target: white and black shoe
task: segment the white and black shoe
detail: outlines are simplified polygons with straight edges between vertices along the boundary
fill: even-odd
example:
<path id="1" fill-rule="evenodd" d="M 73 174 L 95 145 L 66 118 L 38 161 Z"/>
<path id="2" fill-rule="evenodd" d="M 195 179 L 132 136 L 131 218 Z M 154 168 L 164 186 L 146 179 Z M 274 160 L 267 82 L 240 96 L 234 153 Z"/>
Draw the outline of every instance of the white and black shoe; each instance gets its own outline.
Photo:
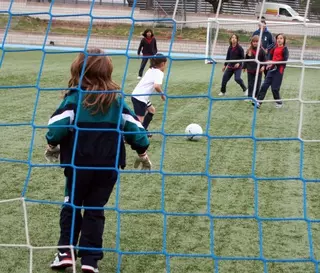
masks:
<path id="1" fill-rule="evenodd" d="M 260 109 L 261 105 L 261 103 L 257 102 L 258 103 L 252 102 L 252 105 L 259 109 Z"/>
<path id="2" fill-rule="evenodd" d="M 95 267 L 87 265 L 82 265 L 81 269 L 83 273 L 99 273 L 99 271 L 97 267 Z"/>
<path id="3" fill-rule="evenodd" d="M 66 268 L 71 267 L 74 265 L 75 261 L 72 259 L 71 252 L 60 253 L 60 252 L 55 254 L 55 258 L 53 262 L 51 263 L 50 267 L 53 269 L 57 270 L 61 270 Z"/>

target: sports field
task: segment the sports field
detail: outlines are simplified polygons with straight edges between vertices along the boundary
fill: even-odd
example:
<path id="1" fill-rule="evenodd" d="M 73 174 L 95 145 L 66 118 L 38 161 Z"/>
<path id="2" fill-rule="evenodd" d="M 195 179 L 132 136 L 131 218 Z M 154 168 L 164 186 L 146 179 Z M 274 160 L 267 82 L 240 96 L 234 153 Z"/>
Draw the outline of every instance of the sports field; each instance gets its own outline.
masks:
<path id="1" fill-rule="evenodd" d="M 100 272 L 147 273 L 151 272 L 192 273 L 268 272 L 275 273 L 319 272 L 316 259 L 320 259 L 320 204 L 320 183 L 313 182 L 320 178 L 320 142 L 301 142 L 298 138 L 300 111 L 300 101 L 287 101 L 282 109 L 276 109 L 273 103 L 264 103 L 254 119 L 254 109 L 249 102 L 228 99 L 242 96 L 242 91 L 232 79 L 228 86 L 228 97 L 217 101 L 222 76 L 221 65 L 205 65 L 203 61 L 172 61 L 168 80 L 165 84 L 169 97 L 165 105 L 158 96 L 151 97 L 157 111 L 149 130 L 160 132 L 163 128 L 162 134 L 154 133 L 149 150 L 149 155 L 153 164 L 153 172 L 149 174 L 131 173 L 135 153 L 128 150 L 128 165 L 111 197 L 106 214 L 106 223 L 104 237 L 105 256 L 100 265 Z M 40 202 L 27 202 L 28 236 L 26 236 L 24 217 L 20 201 L 0 203 L 0 244 L 26 245 L 28 241 L 33 247 L 56 246 L 59 234 L 59 211 L 61 204 L 53 204 L 49 202 L 63 202 L 64 192 L 64 179 L 62 169 L 57 167 L 30 167 L 24 162 L 29 160 L 33 164 L 47 164 L 43 156 L 46 143 L 44 137 L 46 130 L 32 126 L 46 126 L 48 119 L 60 102 L 60 91 L 40 91 L 36 87 L 0 89 L 0 200 L 20 197 L 28 176 L 25 198 Z M 0 86 L 35 86 L 39 75 L 42 54 L 35 52 L 23 53 L 6 53 L 0 72 Z M 64 88 L 68 84 L 69 68 L 75 54 L 55 54 L 46 56 L 39 82 L 39 88 Z M 29 273 L 29 249 L 25 247 L 2 247 L 0 249 L 0 272 Z M 124 87 L 125 93 L 130 94 L 137 83 L 138 60 L 130 59 L 126 75 L 126 57 L 114 57 L 114 79 Z M 304 104 L 301 137 L 306 140 L 320 140 L 320 104 Z M 319 70 L 306 68 L 303 88 L 302 99 L 308 101 L 320 101 L 320 85 Z M 298 98 L 302 69 L 287 67 L 281 91 L 283 98 L 289 99 Z M 56 249 L 33 249 L 33 272 L 46 273 L 51 271 L 49 265 L 54 256 Z M 199 123 L 212 138 L 203 137 L 199 142 L 188 142 L 183 136 L 170 136 L 170 134 L 183 134 L 186 126 L 191 123 Z M 208 83 L 214 68 L 213 86 Z M 20 126 L 1 126 L 6 123 Z M 272 99 L 270 90 L 266 99 Z M 269 138 L 282 138 L 273 142 Z"/>

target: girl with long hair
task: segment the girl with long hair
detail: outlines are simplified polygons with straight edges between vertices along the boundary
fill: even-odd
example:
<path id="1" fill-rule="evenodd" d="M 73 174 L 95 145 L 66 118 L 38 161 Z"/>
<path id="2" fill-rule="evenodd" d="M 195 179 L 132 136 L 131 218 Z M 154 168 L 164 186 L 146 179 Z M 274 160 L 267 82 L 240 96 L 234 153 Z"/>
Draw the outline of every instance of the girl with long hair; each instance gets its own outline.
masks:
<path id="1" fill-rule="evenodd" d="M 86 54 L 80 53 L 71 65 L 71 75 L 68 86 L 68 91 L 64 93 L 63 101 L 51 117 L 48 124 L 49 129 L 46 135 L 48 146 L 44 156 L 50 161 L 55 160 L 60 153 L 60 162 L 63 166 L 66 179 L 66 194 L 60 215 L 60 236 L 58 244 L 59 248 L 55 258 L 51 265 L 51 269 L 63 269 L 73 266 L 75 261 L 72 257 L 81 257 L 81 272 L 98 273 L 98 261 L 103 258 L 102 245 L 105 218 L 103 208 L 108 201 L 118 177 L 119 168 L 125 168 L 126 162 L 124 139 L 138 155 L 134 164 L 136 168 L 141 165 L 143 170 L 150 170 L 151 163 L 146 152 L 150 143 L 145 130 L 138 119 L 119 95 L 120 86 L 112 80 L 113 67 L 111 58 L 106 56 L 101 49 L 89 49 Z M 72 249 L 64 247 L 69 245 L 79 246 L 79 251 L 72 253 Z M 83 216 L 81 212 L 81 206 L 85 206 Z M 130 132 L 123 136 L 123 132 Z"/>

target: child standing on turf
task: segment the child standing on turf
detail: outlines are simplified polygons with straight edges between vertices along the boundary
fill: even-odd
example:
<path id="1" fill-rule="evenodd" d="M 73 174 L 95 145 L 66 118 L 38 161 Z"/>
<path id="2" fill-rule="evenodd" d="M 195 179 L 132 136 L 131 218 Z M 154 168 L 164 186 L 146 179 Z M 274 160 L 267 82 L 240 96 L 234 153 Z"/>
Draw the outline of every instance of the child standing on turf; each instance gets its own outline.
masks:
<path id="1" fill-rule="evenodd" d="M 126 164 L 124 139 L 117 130 L 120 121 L 120 130 L 134 132 L 138 132 L 124 135 L 126 141 L 138 154 L 135 164 L 135 168 L 142 164 L 142 169 L 151 169 L 151 163 L 146 153 L 149 143 L 145 130 L 137 118 L 117 94 L 120 87 L 111 79 L 113 68 L 111 59 L 103 55 L 103 51 L 96 49 L 90 49 L 87 58 L 81 52 L 71 65 L 71 77 L 68 85 L 70 89 L 65 95 L 61 104 L 51 117 L 48 124 L 49 129 L 46 135 L 48 146 L 44 156 L 50 161 L 57 159 L 60 153 L 60 164 L 73 164 L 83 169 L 76 169 L 72 167 L 66 167 L 64 171 L 66 178 L 66 193 L 65 202 L 60 213 L 60 238 L 58 243 L 59 251 L 51 265 L 52 269 L 60 270 L 74 265 L 72 258 L 71 250 L 61 246 L 69 245 L 78 246 L 85 249 L 80 249 L 77 254 L 81 258 L 82 272 L 98 273 L 98 261 L 103 258 L 102 245 L 105 218 L 103 208 L 106 204 L 117 180 L 118 174 L 118 167 L 124 168 Z M 93 167 L 107 167 L 115 169 L 89 169 Z M 80 78 L 85 64 L 84 73 L 81 83 Z M 81 212 L 81 206 L 85 207 L 83 216 Z M 74 161 L 71 159 L 75 148 Z M 79 207 L 74 212 L 73 205 Z M 78 128 L 70 129 L 73 124 Z M 79 85 L 84 92 L 78 90 Z M 93 207 L 101 209 L 89 209 Z"/>
<path id="2" fill-rule="evenodd" d="M 259 102 L 257 103 L 257 107 L 260 108 L 261 102 L 265 97 L 267 91 L 270 86 L 272 91 L 273 96 L 276 101 L 275 107 L 280 109 L 283 105 L 280 95 L 280 88 L 282 83 L 284 71 L 286 67 L 286 63 L 282 64 L 270 64 L 266 66 L 267 75 L 263 84 L 258 94 L 257 98 Z M 289 52 L 286 46 L 286 38 L 283 33 L 276 36 L 276 46 L 272 49 L 271 49 L 269 54 L 268 59 L 274 62 L 278 62 L 287 61 L 289 57 Z"/>
<path id="3" fill-rule="evenodd" d="M 230 45 L 227 52 L 226 61 L 222 70 L 224 72 L 222 80 L 221 89 L 221 93 L 220 91 L 219 96 L 224 96 L 226 93 L 226 87 L 228 82 L 234 74 L 234 78 L 236 82 L 240 85 L 246 97 L 247 95 L 247 88 L 244 83 L 241 77 L 242 68 L 242 64 L 241 60 L 245 59 L 244 58 L 244 52 L 243 48 L 239 45 L 239 39 L 238 35 L 234 34 L 230 37 L 229 42 Z M 239 62 L 228 62 L 228 60 L 239 60 Z"/>
<path id="4" fill-rule="evenodd" d="M 133 91 L 131 99 L 133 104 L 134 111 L 143 126 L 146 130 L 152 120 L 155 113 L 155 108 L 151 103 L 149 99 L 150 95 L 155 91 L 161 94 L 161 97 L 164 102 L 166 98 L 163 94 L 161 85 L 163 81 L 164 73 L 166 66 L 167 58 L 161 54 L 157 54 L 154 58 L 150 59 L 150 67 L 145 74 Z M 148 136 L 151 137 L 150 133 Z"/>
<path id="5" fill-rule="evenodd" d="M 142 34 L 144 38 L 142 38 L 139 46 L 137 54 L 140 55 L 142 49 L 142 53 L 144 57 L 152 56 L 153 55 L 157 54 L 157 46 L 156 39 L 155 39 L 153 31 L 150 29 L 146 29 Z M 145 67 L 148 61 L 148 58 L 142 58 L 142 59 L 138 75 L 138 79 L 141 79 Z"/>
<path id="6" fill-rule="evenodd" d="M 259 37 L 259 36 L 256 35 L 251 38 L 251 43 L 246 53 L 246 59 L 252 59 L 253 61 L 248 62 L 244 62 L 243 71 L 247 71 L 248 87 L 248 97 L 252 99 L 254 88 L 255 79 L 257 68 L 258 66 L 256 61 L 255 60 L 257 53 L 258 55 L 258 59 L 261 63 L 266 61 L 266 55 L 263 49 L 261 47 L 258 51 L 257 45 L 258 47 Z M 255 97 L 256 97 L 261 85 L 262 75 L 263 71 L 265 70 L 265 66 L 261 64 L 260 69 L 257 81 Z"/>

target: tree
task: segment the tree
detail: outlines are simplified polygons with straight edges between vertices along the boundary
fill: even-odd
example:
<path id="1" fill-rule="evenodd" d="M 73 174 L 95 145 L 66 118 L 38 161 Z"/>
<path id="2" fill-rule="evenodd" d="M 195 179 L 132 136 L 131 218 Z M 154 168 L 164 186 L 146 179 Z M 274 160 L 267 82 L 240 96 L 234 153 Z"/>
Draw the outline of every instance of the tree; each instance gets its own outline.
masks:
<path id="1" fill-rule="evenodd" d="M 217 13 L 218 6 L 219 4 L 219 0 L 205 0 L 205 2 L 207 2 L 212 5 L 213 8 L 213 12 L 216 13 Z M 221 0 L 223 4 L 223 2 L 228 2 L 228 0 Z M 221 7 L 220 10 L 221 12 Z"/>
<path id="2" fill-rule="evenodd" d="M 309 12 L 319 15 L 320 15 L 320 5 L 319 1 L 314 0 L 309 2 L 312 2 L 310 3 Z"/>
<path id="3" fill-rule="evenodd" d="M 310 0 L 310 3 L 308 15 L 311 16 L 309 15 L 313 15 L 317 17 L 318 17 L 319 20 L 320 16 L 320 4 L 319 0 Z M 304 9 L 306 7 L 307 1 L 308 0 L 301 0 L 300 7 L 301 5 Z"/>
<path id="4" fill-rule="evenodd" d="M 153 7 L 153 0 L 147 0 L 146 3 L 146 9 L 152 9 Z"/>

